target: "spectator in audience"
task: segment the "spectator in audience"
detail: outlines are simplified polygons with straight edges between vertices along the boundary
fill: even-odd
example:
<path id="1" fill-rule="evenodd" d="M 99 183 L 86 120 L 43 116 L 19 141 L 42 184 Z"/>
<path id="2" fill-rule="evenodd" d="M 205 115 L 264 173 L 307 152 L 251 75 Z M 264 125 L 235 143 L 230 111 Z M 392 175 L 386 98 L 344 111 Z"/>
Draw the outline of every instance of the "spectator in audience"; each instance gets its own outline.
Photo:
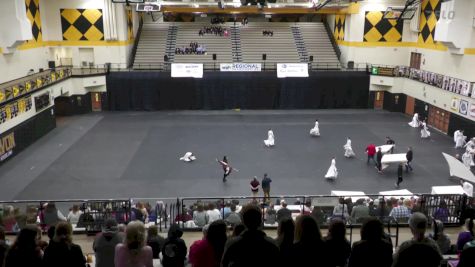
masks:
<path id="1" fill-rule="evenodd" d="M 314 219 L 308 215 L 301 215 L 297 217 L 295 231 L 295 239 L 291 251 L 291 258 L 294 266 L 313 266 L 317 265 L 317 260 L 319 266 L 328 266 L 328 253 L 321 235 L 320 228 Z"/>
<path id="2" fill-rule="evenodd" d="M 176 215 L 175 218 L 175 222 L 185 223 L 193 220 L 193 218 L 189 213 L 188 209 L 184 206 L 182 208 L 182 212 Z M 149 218 L 151 218 L 150 215 Z"/>
<path id="3" fill-rule="evenodd" d="M 208 224 L 208 215 L 206 211 L 204 211 L 204 209 L 203 204 L 199 203 L 198 202 L 197 208 L 198 209 L 193 212 L 193 220 L 196 226 L 197 225 L 198 227 L 202 227 Z"/>
<path id="4" fill-rule="evenodd" d="M 475 246 L 471 246 L 471 247 L 466 248 L 461 252 L 460 256 L 460 260 L 457 266 L 458 267 L 471 267 L 475 266 Z"/>
<path id="5" fill-rule="evenodd" d="M 411 266 L 437 267 L 441 265 L 442 255 L 435 241 L 425 236 L 426 229 L 428 223 L 427 218 L 423 213 L 416 212 L 409 218 L 409 226 L 413 236 L 412 240 L 403 242 L 396 253 L 394 257 L 393 267 L 413 267 Z"/>
<path id="6" fill-rule="evenodd" d="M 273 239 L 267 237 L 265 233 L 259 229 L 262 224 L 262 214 L 260 208 L 255 205 L 245 205 L 242 210 L 243 222 L 247 229 L 239 236 L 229 240 L 226 244 L 221 264 L 222 267 L 242 267 L 249 266 L 270 267 L 279 266 L 279 250 Z M 260 256 L 253 256 L 251 256 L 256 254 Z M 265 258 L 261 256 L 265 254 Z"/>
<path id="7" fill-rule="evenodd" d="M 14 215 L 15 223 L 16 223 L 14 227 L 15 232 L 17 232 L 21 230 L 22 228 L 26 226 L 27 222 L 27 218 L 26 214 L 20 212 L 20 208 L 19 207 L 15 207 L 17 208 L 14 208 Z"/>
<path id="8" fill-rule="evenodd" d="M 115 248 L 115 256 L 114 260 L 115 264 L 115 267 L 153 267 L 153 255 L 152 248 L 146 245 L 145 246 L 146 238 L 146 230 L 144 224 L 140 221 L 136 220 L 128 224 L 126 228 L 126 235 L 123 243 L 118 244 Z"/>
<path id="9" fill-rule="evenodd" d="M 211 202 L 211 203 L 208 204 L 208 209 L 207 213 L 208 219 L 208 223 L 211 223 L 218 220 L 222 219 L 222 215 L 220 211 L 217 209 L 215 204 Z"/>
<path id="10" fill-rule="evenodd" d="M 311 211 L 311 216 L 316 220 L 319 225 L 321 225 L 325 223 L 326 221 L 326 216 L 324 212 L 322 211 L 321 207 L 315 206 L 314 205 L 312 212 Z"/>
<path id="11" fill-rule="evenodd" d="M 72 224 L 77 224 L 79 220 L 79 218 L 82 213 L 83 212 L 79 209 L 79 205 L 73 205 L 72 208 L 67 217 L 67 221 Z"/>
<path id="12" fill-rule="evenodd" d="M 155 225 L 151 225 L 148 229 L 147 241 L 146 244 L 152 248 L 153 256 L 154 259 L 159 259 L 159 255 L 163 246 L 165 239 L 161 236 L 159 234 L 158 227 Z"/>
<path id="13" fill-rule="evenodd" d="M 223 219 L 226 219 L 229 215 L 231 213 L 231 209 L 230 208 L 231 204 L 228 200 L 224 205 L 224 206 L 220 211 L 222 215 L 223 213 Z"/>
<path id="14" fill-rule="evenodd" d="M 4 208 L 3 213 L 3 215 L 1 219 L 3 226 L 4 227 L 6 232 L 13 232 L 16 224 L 14 213 L 14 207 L 10 205 L 6 205 Z"/>
<path id="15" fill-rule="evenodd" d="M 57 209 L 55 204 L 54 202 L 50 202 L 48 203 L 47 203 L 43 213 L 43 222 L 46 226 L 50 227 L 51 226 L 55 226 L 58 222 L 62 222 L 67 221 L 66 217 L 62 214 L 60 210 Z"/>
<path id="16" fill-rule="evenodd" d="M 225 220 L 225 222 L 232 226 L 233 226 L 237 225 L 241 223 L 241 216 L 236 211 L 236 206 L 235 204 L 231 204 L 230 209 L 231 211 Z"/>
<path id="17" fill-rule="evenodd" d="M 170 228 L 168 232 L 168 236 L 165 240 L 162 250 L 162 263 L 163 267 L 183 267 L 184 263 L 187 253 L 187 248 L 185 243 L 183 239 L 181 238 L 183 234 L 182 230 L 180 229 L 178 225 L 175 224 L 170 226 Z"/>
<path id="18" fill-rule="evenodd" d="M 407 198 L 406 197 L 403 201 L 403 205 L 408 209 L 410 213 L 412 213 L 413 203 L 411 199 Z"/>
<path id="19" fill-rule="evenodd" d="M 387 203 L 384 199 L 380 199 L 378 202 L 378 204 L 374 211 L 374 216 L 378 217 L 381 221 L 385 221 L 389 215 L 390 211 L 390 209 L 387 204 Z"/>
<path id="20" fill-rule="evenodd" d="M 276 223 L 277 217 L 277 213 L 275 209 L 274 208 L 274 204 L 270 204 L 266 210 L 264 218 L 264 221 L 266 224 L 273 225 Z"/>
<path id="21" fill-rule="evenodd" d="M 444 223 L 439 220 L 435 220 L 434 218 L 432 225 L 432 233 L 429 234 L 429 237 L 433 239 L 437 244 L 441 253 L 445 254 L 449 252 L 451 248 L 451 243 L 450 239 L 448 235 L 444 233 Z"/>
<path id="22" fill-rule="evenodd" d="M 407 207 L 404 206 L 402 200 L 398 200 L 398 206 L 394 207 L 391 211 L 389 215 L 391 217 L 392 217 L 399 222 L 407 222 L 411 214 L 410 213 Z"/>
<path id="23" fill-rule="evenodd" d="M 351 212 L 351 218 L 353 223 L 361 223 L 362 219 L 367 218 L 369 215 L 369 208 L 364 203 L 364 199 L 358 199 L 356 202 L 356 206 L 354 207 L 353 208 Z"/>
<path id="24" fill-rule="evenodd" d="M 448 221 L 449 216 L 449 212 L 446 201 L 445 200 L 441 200 L 437 209 L 433 214 L 433 218 L 437 220 L 439 220 L 445 223 L 449 222 Z"/>
<path id="25" fill-rule="evenodd" d="M 66 265 L 69 267 L 86 267 L 86 260 L 83 254 L 81 247 L 78 245 L 73 243 L 72 238 L 72 226 L 68 222 L 62 221 L 57 224 L 55 228 L 55 234 L 53 239 L 45 250 L 43 258 L 43 265 L 50 267 L 63 267 Z M 116 267 L 120 267 L 117 264 Z"/>
<path id="26" fill-rule="evenodd" d="M 344 220 L 348 219 L 349 215 L 348 210 L 348 206 L 345 202 L 344 198 L 339 198 L 339 204 L 338 204 L 334 207 L 333 212 L 332 218 L 339 218 L 343 220 Z"/>
<path id="27" fill-rule="evenodd" d="M 293 219 L 289 218 L 286 218 L 279 222 L 277 231 L 277 235 L 276 242 L 280 252 L 280 258 L 282 262 L 281 266 L 292 266 L 291 252 L 294 240 L 295 225 Z"/>
<path id="28" fill-rule="evenodd" d="M 384 236 L 383 225 L 379 219 L 372 218 L 364 222 L 360 231 L 361 239 L 360 241 L 354 243 L 347 267 L 391 267 L 393 260 L 392 256 L 393 252 L 392 245 L 386 241 Z"/>
<path id="29" fill-rule="evenodd" d="M 278 222 L 286 218 L 292 218 L 292 214 L 290 210 L 287 207 L 287 203 L 285 201 L 281 201 L 281 207 L 277 212 L 277 217 L 276 217 Z"/>
<path id="30" fill-rule="evenodd" d="M 9 246 L 7 243 L 6 237 L 5 234 L 5 230 L 1 225 L 0 227 L 0 267 L 3 264 L 6 253 L 7 249 L 8 251 Z"/>
<path id="31" fill-rule="evenodd" d="M 114 267 L 115 247 L 123 241 L 122 237 L 119 234 L 116 219 L 108 219 L 105 223 L 101 233 L 97 234 L 93 243 L 93 250 L 95 253 L 96 263 L 96 267 Z"/>
<path id="32" fill-rule="evenodd" d="M 346 237 L 346 231 L 345 222 L 340 219 L 335 219 L 331 221 L 328 231 L 328 233 L 324 240 L 325 242 L 325 246 L 329 254 L 327 255 L 329 266 L 335 267 L 336 266 L 346 266 L 349 257 L 351 252 L 351 246 L 349 242 Z"/>
<path id="33" fill-rule="evenodd" d="M 42 231 L 41 227 L 37 226 L 37 235 L 36 242 L 37 240 L 37 245 L 44 253 L 44 251 L 48 245 L 48 242 L 42 240 Z"/>
<path id="34" fill-rule="evenodd" d="M 4 267 L 30 267 L 43 266 L 42 261 L 42 253 L 41 249 L 37 245 L 36 241 L 37 231 L 37 225 L 27 225 L 20 231 L 15 241 L 11 247 L 10 247 L 5 256 Z"/>
<path id="35" fill-rule="evenodd" d="M 458 236 L 457 243 L 457 249 L 458 251 L 462 251 L 463 248 L 466 243 L 472 241 L 474 238 L 475 237 L 474 232 L 475 228 L 474 227 L 474 219 L 466 219 L 464 226 L 464 231 L 460 232 Z"/>
<path id="36" fill-rule="evenodd" d="M 239 224 L 234 225 L 232 235 L 230 236 L 235 237 L 236 237 L 240 235 L 240 234 L 246 230 L 245 226 L 243 226 L 245 225 L 241 223 Z"/>
<path id="37" fill-rule="evenodd" d="M 227 238 L 227 227 L 223 220 L 217 220 L 210 224 L 207 232 L 202 240 L 195 241 L 190 247 L 189 260 L 193 267 L 219 267 Z"/>

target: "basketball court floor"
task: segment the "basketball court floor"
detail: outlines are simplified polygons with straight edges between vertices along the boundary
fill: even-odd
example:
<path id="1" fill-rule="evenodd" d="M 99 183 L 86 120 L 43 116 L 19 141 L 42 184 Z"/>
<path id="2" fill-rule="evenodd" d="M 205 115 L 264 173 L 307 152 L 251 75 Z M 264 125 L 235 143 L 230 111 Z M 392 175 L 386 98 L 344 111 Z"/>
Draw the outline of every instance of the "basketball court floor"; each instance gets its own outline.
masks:
<path id="1" fill-rule="evenodd" d="M 261 179 L 264 173 L 268 173 L 272 180 L 271 195 L 330 194 L 331 190 L 363 191 L 368 194 L 394 189 L 396 178 L 397 164 L 390 165 L 381 176 L 372 165 L 366 165 L 365 147 L 370 143 L 382 145 L 387 135 L 396 141 L 396 153 L 405 153 L 408 145 L 414 150 L 413 173 L 405 175 L 401 188 L 417 193 L 430 192 L 431 186 L 456 184 L 449 176 L 448 166 L 440 152 L 456 154 L 452 139 L 431 129 L 432 137 L 428 140 L 421 140 L 419 129 L 409 127 L 410 118 L 402 114 L 370 110 L 307 110 L 303 111 L 218 111 L 104 112 L 58 119 L 58 127 L 40 140 L 0 167 L 0 195 L 2 200 L 67 199 L 143 198 L 230 196 L 250 196 L 249 182 L 254 175 Z M 224 156 L 228 157 L 230 164 L 240 171 L 231 173 L 226 183 L 222 182 L 223 171 L 215 160 Z M 334 155 L 340 175 L 333 183 L 323 178 Z M 356 158 L 348 159 L 343 156 L 347 135 L 351 138 Z M 269 128 L 274 130 L 276 146 L 272 148 L 266 148 L 263 143 Z M 308 132 L 314 125 L 314 120 L 319 118 L 321 137 L 311 137 Z M 190 164 L 178 160 L 187 151 L 193 152 L 198 159 Z"/>

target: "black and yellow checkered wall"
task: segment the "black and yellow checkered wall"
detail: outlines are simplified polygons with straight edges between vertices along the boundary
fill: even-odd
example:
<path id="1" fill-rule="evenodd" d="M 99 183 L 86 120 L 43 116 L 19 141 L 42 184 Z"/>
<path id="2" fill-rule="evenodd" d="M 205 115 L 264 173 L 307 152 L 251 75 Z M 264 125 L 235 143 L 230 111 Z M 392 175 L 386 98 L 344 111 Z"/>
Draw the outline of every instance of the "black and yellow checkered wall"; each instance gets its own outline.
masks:
<path id="1" fill-rule="evenodd" d="M 434 39 L 436 24 L 440 16 L 441 0 L 424 0 L 421 4 L 421 12 L 419 29 L 418 42 L 421 43 L 426 43 L 431 44 L 435 43 Z"/>
<path id="2" fill-rule="evenodd" d="M 133 15 L 132 10 L 126 10 L 127 20 L 127 26 L 128 36 L 128 40 L 132 40 L 134 39 L 133 28 Z"/>
<path id="3" fill-rule="evenodd" d="M 33 39 L 26 42 L 41 42 L 42 40 L 42 27 L 40 15 L 40 0 L 25 0 L 26 9 L 26 13 L 27 17 L 31 24 L 32 33 L 33 35 Z"/>
<path id="4" fill-rule="evenodd" d="M 335 21 L 334 32 L 334 36 L 335 40 L 344 40 L 345 23 L 346 19 L 346 15 L 335 15 Z"/>
<path id="5" fill-rule="evenodd" d="M 384 11 L 366 11 L 365 15 L 364 38 L 363 36 L 364 42 L 402 42 L 403 26 L 403 20 L 396 24 L 397 20 L 391 20 L 383 18 L 384 14 Z"/>
<path id="6" fill-rule="evenodd" d="M 62 32 L 63 36 L 63 40 L 72 41 L 104 41 L 103 14 L 101 9 L 60 9 L 61 16 Z"/>

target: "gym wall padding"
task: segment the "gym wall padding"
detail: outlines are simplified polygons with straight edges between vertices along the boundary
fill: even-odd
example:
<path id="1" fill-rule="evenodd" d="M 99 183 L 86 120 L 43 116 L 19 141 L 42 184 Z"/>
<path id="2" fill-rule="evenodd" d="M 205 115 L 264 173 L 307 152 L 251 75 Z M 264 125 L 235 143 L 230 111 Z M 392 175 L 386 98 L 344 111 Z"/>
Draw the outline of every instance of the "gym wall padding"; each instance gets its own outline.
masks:
<path id="1" fill-rule="evenodd" d="M 368 72 L 352 71 L 323 71 L 319 72 L 310 72 L 310 78 L 293 78 L 277 79 L 275 72 L 240 73 L 205 72 L 203 79 L 185 78 L 171 78 L 169 72 L 112 72 L 106 77 L 109 110 L 190 110 L 203 109 L 207 110 L 218 109 L 295 109 L 338 108 L 367 108 L 369 93 L 369 76 Z"/>

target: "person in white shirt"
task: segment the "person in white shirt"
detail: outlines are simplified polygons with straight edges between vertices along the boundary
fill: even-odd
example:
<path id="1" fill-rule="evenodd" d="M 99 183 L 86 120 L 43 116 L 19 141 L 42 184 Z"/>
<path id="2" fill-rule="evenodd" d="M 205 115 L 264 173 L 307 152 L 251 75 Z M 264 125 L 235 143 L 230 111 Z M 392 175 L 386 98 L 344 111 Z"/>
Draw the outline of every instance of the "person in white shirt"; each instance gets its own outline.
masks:
<path id="1" fill-rule="evenodd" d="M 430 137 L 430 133 L 427 126 L 425 119 L 422 123 L 421 136 L 421 138 L 426 139 L 424 138 L 428 138 Z"/>
<path id="2" fill-rule="evenodd" d="M 222 215 L 220 211 L 217 209 L 215 204 L 213 203 L 209 203 L 208 208 L 207 214 L 208 216 L 208 224 L 210 224 L 215 221 L 222 219 Z"/>
<path id="3" fill-rule="evenodd" d="M 466 143 L 466 139 L 467 137 L 463 135 L 463 131 L 459 130 L 457 130 L 454 134 L 455 144 L 455 148 L 463 148 Z"/>
<path id="4" fill-rule="evenodd" d="M 79 218 L 82 214 L 83 212 L 80 210 L 78 205 L 73 205 L 73 206 L 69 213 L 67 217 L 67 221 L 71 224 L 77 224 L 79 220 Z"/>
<path id="5" fill-rule="evenodd" d="M 274 146 L 275 142 L 274 138 L 274 134 L 272 130 L 273 129 L 269 129 L 268 134 L 268 139 L 264 140 L 264 142 L 265 146 L 270 147 Z"/>
<path id="6" fill-rule="evenodd" d="M 408 123 L 410 126 L 415 128 L 419 127 L 420 124 L 419 119 L 418 113 L 415 113 L 411 122 Z"/>
<path id="7" fill-rule="evenodd" d="M 335 158 L 333 157 L 331 161 L 331 165 L 328 170 L 325 176 L 326 179 L 336 179 L 338 175 L 338 170 L 337 170 Z"/>
<path id="8" fill-rule="evenodd" d="M 470 183 L 461 179 L 460 181 L 464 191 L 465 191 L 465 194 L 469 197 L 473 197 L 473 185 Z"/>
<path id="9" fill-rule="evenodd" d="M 344 154 L 345 157 L 350 158 L 355 156 L 355 154 L 352 148 L 351 141 L 352 140 L 348 137 L 347 136 L 347 141 L 343 148 L 344 148 L 345 151 Z"/>

